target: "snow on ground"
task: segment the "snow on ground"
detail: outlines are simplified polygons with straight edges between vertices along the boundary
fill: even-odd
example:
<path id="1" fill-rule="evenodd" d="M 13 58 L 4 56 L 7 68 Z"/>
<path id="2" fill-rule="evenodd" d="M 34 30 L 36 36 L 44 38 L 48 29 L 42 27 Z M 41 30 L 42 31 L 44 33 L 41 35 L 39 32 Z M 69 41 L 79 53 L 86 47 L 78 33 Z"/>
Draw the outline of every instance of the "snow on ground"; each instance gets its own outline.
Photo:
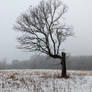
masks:
<path id="1" fill-rule="evenodd" d="M 71 77 L 68 79 L 59 78 L 56 76 L 60 76 L 61 71 L 59 70 L 0 70 L 0 92 L 92 92 L 92 71 L 68 71 L 68 75 Z"/>

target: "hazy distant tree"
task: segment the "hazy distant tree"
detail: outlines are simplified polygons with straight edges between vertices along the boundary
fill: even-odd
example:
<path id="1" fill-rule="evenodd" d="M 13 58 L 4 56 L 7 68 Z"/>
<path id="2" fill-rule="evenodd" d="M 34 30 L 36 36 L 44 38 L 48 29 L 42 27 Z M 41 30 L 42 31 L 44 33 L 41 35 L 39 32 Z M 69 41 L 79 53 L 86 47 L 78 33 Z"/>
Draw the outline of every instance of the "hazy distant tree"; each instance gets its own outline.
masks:
<path id="1" fill-rule="evenodd" d="M 6 69 L 7 65 L 8 65 L 7 60 L 7 58 L 2 58 L 4 59 L 0 60 L 0 68 L 2 69 Z"/>
<path id="2" fill-rule="evenodd" d="M 63 42 L 65 41 L 67 37 L 72 36 L 72 34 L 71 27 L 67 26 L 63 21 L 63 16 L 67 11 L 67 7 L 60 1 L 62 0 L 50 0 L 46 1 L 42 0 L 37 6 L 33 7 L 29 7 L 29 8 L 25 13 L 18 17 L 15 25 L 14 26 L 15 29 L 23 33 L 24 34 L 19 37 L 18 36 L 18 40 L 20 44 L 19 48 L 29 50 L 27 51 L 34 52 L 40 52 L 46 54 L 51 57 L 53 58 L 57 58 L 61 60 L 62 70 L 62 77 L 66 77 L 67 76 L 66 71 L 66 66 L 64 60 L 63 62 L 62 54 L 61 56 L 62 51 L 61 47 L 62 43 Z"/>

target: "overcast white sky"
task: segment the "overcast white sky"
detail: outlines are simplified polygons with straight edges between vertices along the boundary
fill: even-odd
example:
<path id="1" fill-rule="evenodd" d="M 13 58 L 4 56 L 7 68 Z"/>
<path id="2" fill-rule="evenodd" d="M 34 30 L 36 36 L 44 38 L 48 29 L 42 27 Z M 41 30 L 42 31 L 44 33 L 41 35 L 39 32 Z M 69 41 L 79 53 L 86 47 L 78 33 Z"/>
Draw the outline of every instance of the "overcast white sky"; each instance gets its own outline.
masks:
<path id="1" fill-rule="evenodd" d="M 69 6 L 69 9 L 65 17 L 66 19 L 66 23 L 73 26 L 74 27 L 75 37 L 72 38 L 68 40 L 64 43 L 64 47 L 66 52 L 71 53 L 71 55 L 92 55 L 92 0 L 63 0 L 65 4 Z M 30 5 L 34 5 L 38 3 L 41 0 L 0 0 L 0 60 L 4 59 L 2 58 L 7 58 L 9 60 L 17 59 L 21 60 L 30 58 L 31 54 L 32 53 L 27 53 L 22 51 L 24 50 L 17 49 L 16 46 L 18 44 L 16 40 L 17 32 L 15 32 L 12 28 L 15 23 L 17 17 L 27 9 Z"/>

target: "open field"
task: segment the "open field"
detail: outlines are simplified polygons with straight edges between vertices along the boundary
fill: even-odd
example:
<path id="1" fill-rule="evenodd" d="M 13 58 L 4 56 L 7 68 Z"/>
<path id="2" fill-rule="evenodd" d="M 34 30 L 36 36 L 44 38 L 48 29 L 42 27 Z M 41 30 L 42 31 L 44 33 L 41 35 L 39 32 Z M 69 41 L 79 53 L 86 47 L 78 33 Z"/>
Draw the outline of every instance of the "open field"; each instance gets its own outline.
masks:
<path id="1" fill-rule="evenodd" d="M 0 70 L 0 92 L 92 92 L 92 71 L 68 71 L 68 75 L 71 77 L 68 79 L 63 79 L 63 78 L 61 79 L 57 77 L 60 76 L 61 71 L 59 70 L 39 70 L 35 69 L 37 70 Z"/>

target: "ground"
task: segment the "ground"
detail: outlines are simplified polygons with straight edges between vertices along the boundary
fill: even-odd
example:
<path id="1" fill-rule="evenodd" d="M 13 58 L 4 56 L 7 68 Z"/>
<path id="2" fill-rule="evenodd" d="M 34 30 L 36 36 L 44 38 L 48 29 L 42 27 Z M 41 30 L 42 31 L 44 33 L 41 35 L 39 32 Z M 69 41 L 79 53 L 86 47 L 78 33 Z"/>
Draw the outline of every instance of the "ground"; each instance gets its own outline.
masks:
<path id="1" fill-rule="evenodd" d="M 67 72 L 70 77 L 71 78 L 65 79 L 57 77 L 60 76 L 61 72 L 60 70 L 39 70 L 35 69 L 37 70 L 0 70 L 0 92 L 92 92 L 92 71 L 69 71 Z"/>

